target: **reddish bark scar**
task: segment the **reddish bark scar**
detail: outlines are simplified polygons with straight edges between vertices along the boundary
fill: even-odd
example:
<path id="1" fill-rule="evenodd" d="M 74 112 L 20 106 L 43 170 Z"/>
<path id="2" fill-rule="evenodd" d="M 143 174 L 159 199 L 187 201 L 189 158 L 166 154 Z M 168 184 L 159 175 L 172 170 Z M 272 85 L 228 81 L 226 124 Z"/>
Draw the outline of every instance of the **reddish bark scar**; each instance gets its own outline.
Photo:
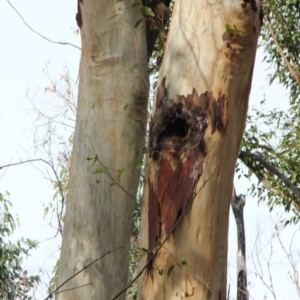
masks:
<path id="1" fill-rule="evenodd" d="M 149 150 L 154 175 L 149 180 L 149 209 L 148 213 L 149 229 L 149 251 L 152 252 L 155 246 L 155 242 L 162 236 L 171 233 L 179 217 L 185 212 L 193 198 L 194 188 L 202 172 L 202 164 L 206 153 L 203 138 L 207 127 L 210 123 L 212 135 L 217 130 L 221 132 L 225 130 L 228 121 L 227 104 L 228 100 L 226 95 L 220 93 L 217 100 L 213 98 L 212 92 L 206 92 L 198 96 L 197 92 L 194 88 L 192 93 L 186 96 L 177 95 L 176 101 L 168 98 L 168 93 L 165 87 L 166 78 L 164 78 L 158 89 L 155 113 L 150 123 Z"/>

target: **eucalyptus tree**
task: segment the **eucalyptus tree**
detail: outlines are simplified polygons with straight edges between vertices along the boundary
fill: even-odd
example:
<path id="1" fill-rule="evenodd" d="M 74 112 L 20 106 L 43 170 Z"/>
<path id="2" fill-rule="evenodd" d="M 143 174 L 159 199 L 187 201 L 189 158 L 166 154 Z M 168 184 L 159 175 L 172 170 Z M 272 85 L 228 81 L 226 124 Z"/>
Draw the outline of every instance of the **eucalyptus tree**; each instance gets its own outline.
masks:
<path id="1" fill-rule="evenodd" d="M 270 111 L 263 106 L 266 100 L 270 101 L 274 99 L 263 99 L 261 104 L 264 109 L 255 109 L 248 121 L 248 126 L 243 139 L 242 147 L 239 157 L 244 164 L 249 168 L 249 175 L 254 174 L 259 180 L 259 185 L 253 184 L 252 189 L 253 193 L 257 194 L 261 200 L 266 200 L 271 210 L 276 206 L 281 205 L 288 211 L 293 210 L 294 214 L 291 219 L 286 221 L 286 224 L 290 222 L 298 222 L 300 218 L 300 208 L 299 171 L 298 166 L 300 162 L 300 129 L 299 116 L 300 94 L 300 49 L 299 45 L 300 31 L 300 1 L 296 0 L 287 1 L 277 0 L 267 0 L 264 6 L 264 24 L 262 31 L 261 47 L 265 49 L 265 60 L 272 65 L 275 71 L 270 76 L 270 85 L 276 78 L 287 91 L 289 101 L 285 100 L 281 107 Z"/>
<path id="2" fill-rule="evenodd" d="M 226 299 L 227 239 L 229 210 L 234 169 L 245 124 L 258 36 L 262 19 L 262 9 L 259 0 L 243 1 L 229 0 L 218 2 L 176 0 L 159 76 L 148 140 L 148 154 L 142 213 L 141 246 L 146 252 L 145 258 L 141 263 L 141 272 L 138 299 L 172 299 L 178 297 L 197 299 Z M 71 164 L 70 179 L 57 286 L 67 282 L 59 291 L 56 299 L 110 299 L 119 294 L 118 299 L 124 299 L 127 280 L 131 224 L 139 175 L 136 167 L 143 151 L 147 114 L 148 79 L 147 62 L 154 48 L 157 33 L 167 20 L 170 1 L 144 1 L 143 6 L 140 2 L 124 1 L 99 1 L 89 2 L 79 0 L 76 19 L 81 31 L 82 47 L 77 115 Z M 105 255 L 102 259 L 90 264 Z"/>
<path id="3" fill-rule="evenodd" d="M 58 285 L 105 253 L 116 250 L 75 277 L 65 285 L 62 289 L 78 288 L 57 294 L 57 299 L 109 299 L 127 283 L 128 263 L 128 252 L 130 244 L 131 220 L 135 204 L 135 198 L 139 177 L 139 173 L 133 164 L 141 158 L 144 141 L 147 112 L 148 82 L 147 65 L 147 55 L 145 27 L 135 25 L 143 16 L 137 8 L 132 7 L 130 1 L 79 1 L 76 19 L 81 31 L 81 39 L 82 43 L 77 111 L 67 204 L 64 226 L 63 239 L 59 267 Z M 118 182 L 119 186 L 112 186 L 113 181 L 108 175 L 117 180 L 120 170 L 127 170 Z"/>

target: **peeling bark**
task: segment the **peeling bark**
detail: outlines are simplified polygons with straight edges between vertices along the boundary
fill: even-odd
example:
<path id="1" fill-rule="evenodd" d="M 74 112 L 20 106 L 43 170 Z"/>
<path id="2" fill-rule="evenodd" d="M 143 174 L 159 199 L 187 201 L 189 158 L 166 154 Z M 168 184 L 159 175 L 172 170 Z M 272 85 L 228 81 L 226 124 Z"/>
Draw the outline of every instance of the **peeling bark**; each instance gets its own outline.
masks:
<path id="1" fill-rule="evenodd" d="M 151 225 L 149 228 L 149 251 L 153 250 L 156 240 L 158 240 L 164 235 L 168 235 L 172 230 L 177 220 L 186 209 L 188 205 L 195 195 L 194 188 L 202 173 L 202 166 L 205 156 L 205 144 L 203 141 L 203 136 L 209 122 L 211 125 L 211 134 L 217 130 L 221 131 L 225 130 L 228 121 L 227 102 L 227 98 L 225 94 L 219 95 L 218 100 L 214 99 L 211 92 L 205 92 L 204 94 L 198 95 L 195 89 L 185 97 L 181 95 L 177 95 L 176 100 L 168 98 L 168 94 L 165 84 L 166 78 L 164 78 L 158 89 L 155 112 L 151 120 L 150 126 L 149 145 L 149 151 L 155 173 L 154 178 L 151 178 L 149 192 L 149 218 Z"/>
<path id="2" fill-rule="evenodd" d="M 149 250 L 148 260 L 152 259 L 149 267 L 140 278 L 139 285 L 138 299 L 148 300 L 181 299 L 199 300 L 226 299 L 227 252 L 228 224 L 231 189 L 235 165 L 245 124 L 249 96 L 258 35 L 260 27 L 260 16 L 261 6 L 259 1 L 254 1 L 257 9 L 250 2 L 245 7 L 241 7 L 241 1 L 228 0 L 210 3 L 196 0 L 185 1 L 177 0 L 174 7 L 171 24 L 158 82 L 149 135 L 149 156 L 146 171 L 147 179 L 142 208 L 141 246 Z M 232 24 L 232 28 L 237 28 L 236 33 L 226 29 L 225 24 Z M 141 267 L 146 264 L 146 259 L 141 263 Z M 151 253 L 157 253 L 153 260 Z"/>

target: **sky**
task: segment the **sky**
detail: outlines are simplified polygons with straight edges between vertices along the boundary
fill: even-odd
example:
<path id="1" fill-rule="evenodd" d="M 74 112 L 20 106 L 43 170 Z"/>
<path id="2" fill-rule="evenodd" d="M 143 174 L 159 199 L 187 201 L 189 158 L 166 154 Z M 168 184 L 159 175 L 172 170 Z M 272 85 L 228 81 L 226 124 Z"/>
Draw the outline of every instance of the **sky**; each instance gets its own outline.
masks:
<path id="1" fill-rule="evenodd" d="M 31 31 L 11 7 L 3 0 L 0 4 L 0 38 L 1 42 L 0 53 L 0 166 L 29 159 L 42 157 L 41 153 L 34 151 L 34 136 L 39 119 L 32 105 L 32 101 L 38 105 L 41 110 L 47 110 L 46 102 L 56 100 L 44 90 L 51 84 L 45 69 L 53 79 L 60 80 L 66 66 L 75 82 L 78 75 L 80 51 L 73 47 L 54 44 L 43 39 Z M 288 250 L 293 238 L 292 248 L 297 250 L 295 240 L 300 239 L 299 226 L 290 226 L 278 232 L 275 225 L 285 216 L 281 208 L 273 210 L 272 214 L 264 203 L 260 203 L 247 192 L 250 183 L 244 179 L 236 182 L 237 194 L 246 194 L 245 216 L 247 244 L 247 262 L 249 281 L 250 299 L 275 299 L 268 288 L 270 285 L 269 268 L 272 273 L 273 286 L 275 290 L 277 299 L 298 299 L 289 275 L 292 270 L 289 266 L 288 260 L 278 240 L 278 233 Z M 0 171 L 0 192 L 9 191 L 14 210 L 19 217 L 21 226 L 13 237 L 16 239 L 23 236 L 40 241 L 40 246 L 24 263 L 30 272 L 41 271 L 43 282 L 46 284 L 59 253 L 60 238 L 56 236 L 55 221 L 48 216 L 44 219 L 44 205 L 51 201 L 54 193 L 49 182 L 40 171 L 45 172 L 46 168 L 41 162 L 7 168 Z M 80 46 L 80 37 L 75 34 L 77 28 L 75 17 L 77 6 L 77 1 L 46 0 L 40 1 L 35 0 L 19 1 L 11 1 L 29 25 L 41 34 L 52 40 L 72 43 Z M 260 108 L 260 101 L 265 97 L 267 101 L 267 108 L 272 109 L 276 107 L 286 108 L 288 104 L 287 93 L 277 82 L 269 87 L 267 76 L 272 71 L 271 67 L 262 62 L 263 52 L 259 49 L 257 55 L 249 106 Z M 232 299 L 235 299 L 235 278 L 236 274 L 235 259 L 237 248 L 235 221 L 231 212 L 230 218 L 228 268 L 228 282 L 230 286 Z M 45 284 L 41 286 L 36 293 L 36 299 L 42 299 L 46 297 Z M 262 274 L 266 285 L 258 278 Z"/>

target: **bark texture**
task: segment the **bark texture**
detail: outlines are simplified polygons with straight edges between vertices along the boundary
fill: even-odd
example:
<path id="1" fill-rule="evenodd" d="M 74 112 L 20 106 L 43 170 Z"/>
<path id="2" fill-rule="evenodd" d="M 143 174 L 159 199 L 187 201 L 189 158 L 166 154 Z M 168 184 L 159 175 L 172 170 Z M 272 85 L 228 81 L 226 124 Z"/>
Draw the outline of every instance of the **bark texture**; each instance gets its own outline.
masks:
<path id="1" fill-rule="evenodd" d="M 246 258 L 246 243 L 245 234 L 244 217 L 243 212 L 246 201 L 245 195 L 241 195 L 237 196 L 233 188 L 233 192 L 231 200 L 231 205 L 236 222 L 237 228 L 237 238 L 238 242 L 237 261 L 237 300 L 249 300 L 249 294 L 247 288 L 247 281 Z"/>
<path id="2" fill-rule="evenodd" d="M 62 290 L 71 289 L 57 295 L 56 299 L 92 299 L 109 300 L 127 285 L 131 223 L 135 202 L 129 195 L 136 195 L 139 177 L 139 171 L 132 165 L 140 159 L 143 146 L 146 124 L 148 90 L 147 53 L 145 27 L 142 23 L 138 28 L 133 27 L 142 16 L 137 10 L 131 7 L 132 1 L 89 1 L 81 0 L 76 18 L 81 29 L 82 49 L 77 116 L 71 167 L 71 173 L 62 247 L 59 268 L 58 285 L 108 251 L 122 246 L 122 248 L 108 255 L 82 272 L 63 286 Z M 116 185 L 112 186 L 112 176 L 116 181 L 120 170 L 126 170 L 119 182 L 124 190 Z M 94 162 L 86 158 L 94 158 L 96 154 L 99 159 Z M 108 168 L 109 175 L 100 169 Z M 96 168 L 100 173 L 92 174 Z M 119 299 L 125 299 L 124 293 Z"/>
<path id="3" fill-rule="evenodd" d="M 194 0 L 188 1 L 176 0 L 165 52 L 158 82 L 158 86 L 150 128 L 149 143 L 149 156 L 142 214 L 142 229 L 141 246 L 148 249 L 148 262 L 156 252 L 157 254 L 140 279 L 138 299 L 226 299 L 227 242 L 229 210 L 234 170 L 246 117 L 258 36 L 261 24 L 261 6 L 259 1 L 204 1 Z"/>

